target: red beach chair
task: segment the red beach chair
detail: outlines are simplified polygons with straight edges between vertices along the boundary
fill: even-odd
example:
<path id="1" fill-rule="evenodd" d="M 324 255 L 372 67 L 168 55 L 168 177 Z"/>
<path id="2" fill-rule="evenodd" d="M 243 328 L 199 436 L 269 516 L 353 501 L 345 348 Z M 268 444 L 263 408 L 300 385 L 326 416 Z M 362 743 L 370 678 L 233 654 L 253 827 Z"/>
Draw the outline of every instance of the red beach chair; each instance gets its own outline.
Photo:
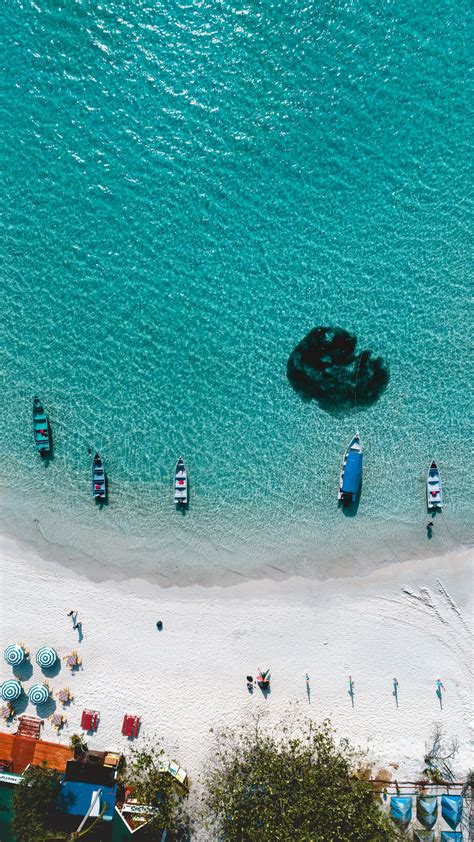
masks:
<path id="1" fill-rule="evenodd" d="M 86 731 L 96 731 L 99 723 L 100 713 L 96 711 L 85 709 L 82 714 L 81 723 L 81 728 Z"/>
<path id="2" fill-rule="evenodd" d="M 133 738 L 137 737 L 139 732 L 140 726 L 140 717 L 126 714 L 124 717 L 122 727 L 122 735 Z"/>

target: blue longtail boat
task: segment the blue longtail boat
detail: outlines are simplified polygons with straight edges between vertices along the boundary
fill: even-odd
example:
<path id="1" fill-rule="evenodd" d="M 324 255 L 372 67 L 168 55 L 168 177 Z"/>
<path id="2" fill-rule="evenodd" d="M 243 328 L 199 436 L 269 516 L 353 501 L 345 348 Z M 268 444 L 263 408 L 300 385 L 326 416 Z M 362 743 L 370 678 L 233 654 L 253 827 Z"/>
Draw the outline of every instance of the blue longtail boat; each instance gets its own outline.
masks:
<path id="1" fill-rule="evenodd" d="M 93 460 L 92 469 L 92 496 L 96 502 L 105 502 L 107 493 L 106 482 L 106 475 L 102 460 L 99 453 L 96 452 Z"/>
<path id="2" fill-rule="evenodd" d="M 339 483 L 338 499 L 346 507 L 355 501 L 360 490 L 362 477 L 363 449 L 358 431 L 352 439 L 345 453 L 342 464 Z"/>
<path id="3" fill-rule="evenodd" d="M 48 419 L 43 407 L 38 397 L 35 395 L 33 402 L 33 430 L 35 446 L 36 450 L 42 458 L 46 457 L 51 452 L 51 434 Z"/>

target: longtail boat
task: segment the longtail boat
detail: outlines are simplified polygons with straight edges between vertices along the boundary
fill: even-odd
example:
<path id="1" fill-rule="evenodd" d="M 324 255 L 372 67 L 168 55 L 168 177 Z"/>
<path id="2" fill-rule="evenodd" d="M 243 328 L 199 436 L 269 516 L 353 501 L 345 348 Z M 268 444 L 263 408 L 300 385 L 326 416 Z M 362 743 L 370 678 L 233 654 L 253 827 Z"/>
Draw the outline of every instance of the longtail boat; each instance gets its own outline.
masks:
<path id="1" fill-rule="evenodd" d="M 185 507 L 188 502 L 188 490 L 187 471 L 183 460 L 180 456 L 176 465 L 174 480 L 174 502 L 179 507 Z"/>
<path id="2" fill-rule="evenodd" d="M 442 509 L 443 504 L 443 500 L 440 471 L 435 461 L 433 460 L 430 465 L 427 476 L 427 505 L 428 509 Z"/>
<path id="3" fill-rule="evenodd" d="M 106 489 L 106 475 L 102 460 L 99 453 L 95 453 L 92 466 L 92 496 L 96 502 L 105 502 L 107 492 Z"/>
<path id="4" fill-rule="evenodd" d="M 346 507 L 355 501 L 360 490 L 362 477 L 363 449 L 358 431 L 352 439 L 344 455 L 339 481 L 338 499 Z"/>
<path id="5" fill-rule="evenodd" d="M 33 430 L 35 446 L 36 450 L 42 458 L 46 457 L 51 452 L 51 437 L 50 428 L 47 416 L 41 403 L 38 397 L 35 396 L 33 402 Z"/>

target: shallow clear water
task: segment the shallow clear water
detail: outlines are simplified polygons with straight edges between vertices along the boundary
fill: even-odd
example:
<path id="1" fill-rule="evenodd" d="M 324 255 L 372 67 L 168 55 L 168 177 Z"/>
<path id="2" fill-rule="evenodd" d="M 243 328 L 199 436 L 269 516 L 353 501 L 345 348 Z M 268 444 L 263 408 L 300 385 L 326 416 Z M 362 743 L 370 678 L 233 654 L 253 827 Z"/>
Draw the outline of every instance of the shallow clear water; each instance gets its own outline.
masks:
<path id="1" fill-rule="evenodd" d="M 62 558 L 86 555 L 104 564 L 104 576 L 125 570 L 161 576 L 163 581 L 228 581 L 237 576 L 299 572 L 319 577 L 363 570 L 378 562 L 441 550 L 472 539 L 473 508 L 467 474 L 471 433 L 468 405 L 470 335 L 465 302 L 472 257 L 472 205 L 469 189 L 472 125 L 467 77 L 469 68 L 468 3 L 441 2 L 429 7 L 370 4 L 297 2 L 153 4 L 13 3 L 3 5 L 2 130 L 3 323 L 6 329 L 3 449 L 4 527 Z M 389 387 L 371 408 L 335 416 L 301 400 L 286 380 L 286 362 L 292 349 L 314 325 L 339 325 L 357 335 L 360 345 L 382 355 L 390 370 Z M 356 516 L 347 518 L 335 505 L 340 459 L 356 426 L 366 446 L 362 496 Z M 30 404 L 36 392 L 43 399 L 54 431 L 54 457 L 47 466 L 33 454 Z M 446 506 L 427 542 L 424 473 L 433 455 L 442 465 Z M 110 478 L 110 504 L 99 511 L 89 498 L 90 447 L 102 451 Z M 171 506 L 171 472 L 178 455 L 183 454 L 191 476 L 191 507 L 183 517 Z"/>

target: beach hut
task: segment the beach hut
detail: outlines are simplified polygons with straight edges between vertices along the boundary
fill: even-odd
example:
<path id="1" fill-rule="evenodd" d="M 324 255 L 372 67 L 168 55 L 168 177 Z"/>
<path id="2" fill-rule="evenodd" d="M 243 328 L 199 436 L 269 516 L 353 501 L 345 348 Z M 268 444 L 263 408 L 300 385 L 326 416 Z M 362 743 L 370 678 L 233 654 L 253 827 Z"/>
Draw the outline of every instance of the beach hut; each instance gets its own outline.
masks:
<path id="1" fill-rule="evenodd" d="M 449 795 L 442 795 L 441 802 L 441 810 L 443 818 L 449 826 L 454 831 L 460 822 L 462 817 L 462 808 L 463 810 L 462 797 L 459 795 Z"/>
<path id="2" fill-rule="evenodd" d="M 39 648 L 36 654 L 36 662 L 40 668 L 45 669 L 49 669 L 54 666 L 58 658 L 58 656 L 54 648 L 46 646 Z"/>
<path id="3" fill-rule="evenodd" d="M 438 814 L 438 800 L 436 796 L 430 795 L 418 795 L 416 803 L 416 813 L 418 821 L 428 830 L 431 830 L 434 826 L 436 822 Z"/>
<path id="4" fill-rule="evenodd" d="M 48 700 L 50 695 L 50 691 L 49 686 L 45 683 L 38 683 L 33 685 L 28 692 L 28 698 L 31 703 L 37 706 L 43 704 Z"/>
<path id="5" fill-rule="evenodd" d="M 18 666 L 23 663 L 26 658 L 28 653 L 22 644 L 11 644 L 5 649 L 4 654 L 4 658 L 7 664 L 13 667 Z"/>
<path id="6" fill-rule="evenodd" d="M 10 679 L 3 683 L 1 687 L 1 696 L 4 701 L 11 702 L 17 700 L 20 696 L 22 692 L 22 687 L 19 681 L 14 679 Z"/>

